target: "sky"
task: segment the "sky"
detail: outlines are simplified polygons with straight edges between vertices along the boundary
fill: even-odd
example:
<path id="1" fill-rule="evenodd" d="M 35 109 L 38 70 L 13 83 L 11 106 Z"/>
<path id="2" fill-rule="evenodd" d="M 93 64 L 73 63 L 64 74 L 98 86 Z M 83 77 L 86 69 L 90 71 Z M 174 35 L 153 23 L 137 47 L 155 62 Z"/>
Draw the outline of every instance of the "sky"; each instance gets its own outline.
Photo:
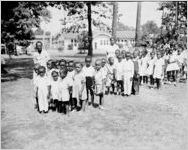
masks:
<path id="1" fill-rule="evenodd" d="M 119 19 L 121 20 L 119 21 L 128 26 L 136 27 L 136 22 L 137 6 L 137 2 L 118 2 L 118 10 L 123 16 Z M 149 20 L 153 20 L 159 27 L 161 24 L 161 20 L 162 12 L 157 10 L 158 6 L 158 2 L 142 2 L 141 15 L 141 26 Z M 54 35 L 60 31 L 62 27 L 61 22 L 59 21 L 62 17 L 63 18 L 64 13 L 63 10 L 60 10 L 56 8 L 49 7 L 48 9 L 51 11 L 52 17 L 51 21 L 47 24 L 43 22 L 41 24 L 41 28 L 48 31 L 52 32 L 52 35 Z"/>

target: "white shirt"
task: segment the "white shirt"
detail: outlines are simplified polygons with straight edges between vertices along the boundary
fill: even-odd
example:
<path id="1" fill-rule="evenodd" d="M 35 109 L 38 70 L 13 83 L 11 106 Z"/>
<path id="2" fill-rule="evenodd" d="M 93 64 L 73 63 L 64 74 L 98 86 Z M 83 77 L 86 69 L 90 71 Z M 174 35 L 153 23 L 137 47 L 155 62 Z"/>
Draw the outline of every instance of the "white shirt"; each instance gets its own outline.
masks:
<path id="1" fill-rule="evenodd" d="M 58 89 L 59 84 L 59 80 L 56 81 L 52 80 L 50 81 L 51 89 L 51 93 L 52 99 L 58 99 L 59 101 L 59 87 Z"/>
<path id="2" fill-rule="evenodd" d="M 151 58 L 148 62 L 148 66 L 147 71 L 148 75 L 152 75 L 153 74 L 154 64 L 156 60 L 154 57 L 152 60 Z"/>
<path id="3" fill-rule="evenodd" d="M 158 59 L 157 59 L 154 64 L 155 68 L 154 69 L 154 76 L 153 74 L 154 78 L 158 78 L 161 79 L 162 77 L 163 71 L 163 67 L 165 64 L 164 59 L 162 58 Z"/>
<path id="4" fill-rule="evenodd" d="M 104 75 L 102 70 L 100 69 L 98 72 L 96 69 L 95 73 L 95 77 L 94 75 L 95 80 L 95 84 L 98 85 L 102 85 L 103 78 L 104 80 L 106 78 L 105 75 Z"/>
<path id="5" fill-rule="evenodd" d="M 110 44 L 106 52 L 107 54 L 107 58 L 112 57 L 114 58 L 115 56 L 115 52 L 118 48 L 119 50 L 119 46 L 115 44 L 113 46 L 111 45 Z"/>
<path id="6" fill-rule="evenodd" d="M 64 79 L 60 79 L 59 82 L 59 87 L 58 85 L 59 91 L 59 95 L 60 99 L 58 100 L 63 101 L 69 101 L 70 96 L 69 93 L 69 87 L 71 86 L 70 82 L 71 84 L 70 78 L 67 77 L 67 75 Z"/>
<path id="7" fill-rule="evenodd" d="M 115 65 L 116 75 L 116 80 L 122 80 L 123 72 L 123 61 L 119 62 L 118 61 Z"/>
<path id="8" fill-rule="evenodd" d="M 134 65 L 133 61 L 129 59 L 128 61 L 126 60 L 123 61 L 123 73 L 124 77 L 128 76 L 129 77 L 133 77 L 134 73 Z"/>
<path id="9" fill-rule="evenodd" d="M 84 66 L 83 69 L 83 71 L 86 77 L 93 77 L 95 73 L 95 68 L 94 70 L 93 66 L 88 67 Z"/>
<path id="10" fill-rule="evenodd" d="M 46 66 L 47 64 L 46 65 L 47 62 L 50 58 L 46 50 L 41 50 L 43 51 L 39 54 L 38 52 L 35 52 L 33 56 L 34 62 L 34 63 L 38 63 L 42 66 Z"/>
<path id="11" fill-rule="evenodd" d="M 73 71 L 67 73 L 67 76 L 70 80 L 70 85 L 73 86 L 73 78 L 75 73 L 74 69 Z"/>

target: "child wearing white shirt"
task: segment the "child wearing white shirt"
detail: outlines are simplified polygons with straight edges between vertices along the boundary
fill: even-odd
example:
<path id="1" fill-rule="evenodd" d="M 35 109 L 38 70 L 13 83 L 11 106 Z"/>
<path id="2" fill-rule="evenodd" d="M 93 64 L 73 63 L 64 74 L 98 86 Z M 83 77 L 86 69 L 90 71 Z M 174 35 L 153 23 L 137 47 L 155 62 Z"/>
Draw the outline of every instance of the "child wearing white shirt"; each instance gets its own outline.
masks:
<path id="1" fill-rule="evenodd" d="M 93 86 L 94 78 L 95 70 L 91 64 L 92 60 L 90 56 L 86 56 L 85 59 L 85 66 L 83 67 L 83 71 L 85 75 L 86 81 L 87 98 L 87 104 L 89 100 L 89 94 L 91 98 L 91 103 L 93 106 L 94 99 Z"/>
<path id="2" fill-rule="evenodd" d="M 69 105 L 70 93 L 70 89 L 72 84 L 70 79 L 71 78 L 67 77 L 67 69 L 65 68 L 60 70 L 60 74 L 59 87 L 58 85 L 59 91 L 58 89 L 59 93 L 59 109 L 61 113 L 61 111 L 62 105 L 65 109 L 65 113 L 69 115 Z"/>
<path id="3" fill-rule="evenodd" d="M 123 94 L 123 66 L 122 55 L 119 55 L 118 57 L 118 61 L 115 65 L 115 77 L 117 84 L 116 88 L 118 88 L 116 90 L 118 95 Z"/>
<path id="4" fill-rule="evenodd" d="M 50 84 L 48 79 L 46 75 L 45 76 L 46 72 L 46 68 L 44 66 L 40 66 L 39 69 L 39 75 L 36 81 L 36 94 L 38 98 L 39 110 L 40 113 L 47 113 L 48 111 L 48 100 L 50 97 Z"/>
<path id="5" fill-rule="evenodd" d="M 100 109 L 104 109 L 103 104 L 104 106 L 104 97 L 103 99 L 104 94 L 104 90 L 105 84 L 104 86 L 105 82 L 105 76 L 104 76 L 102 71 L 101 68 L 101 60 L 99 59 L 97 59 L 95 63 L 96 70 L 94 78 L 95 82 L 95 92 L 96 96 L 99 96 L 99 107 Z"/>
<path id="6" fill-rule="evenodd" d="M 154 81 L 153 74 L 154 64 L 156 60 L 155 57 L 154 59 L 155 54 L 156 53 L 152 52 L 150 54 L 150 59 L 148 61 L 147 73 L 150 80 L 150 87 L 153 87 L 154 85 Z"/>
<path id="7" fill-rule="evenodd" d="M 157 59 L 154 64 L 154 70 L 153 77 L 155 78 L 157 86 L 157 88 L 158 90 L 161 86 L 161 79 L 163 79 L 164 73 L 164 68 L 165 62 L 164 64 L 164 59 L 162 59 L 161 54 L 160 52 L 157 52 Z"/>
<path id="8" fill-rule="evenodd" d="M 124 89 L 124 96 L 127 95 L 125 96 L 129 96 L 131 95 L 132 87 L 132 81 L 134 73 L 134 64 L 132 60 L 130 59 L 131 55 L 129 52 L 127 52 L 126 57 L 126 59 L 123 63 L 123 73 Z"/>
<path id="9" fill-rule="evenodd" d="M 80 103 L 81 103 L 81 107 L 82 111 L 85 111 L 86 102 L 87 98 L 86 83 L 85 75 L 82 69 L 82 64 L 78 62 L 76 63 L 75 64 L 75 73 L 73 77 L 73 92 L 72 97 L 76 99 L 77 101 L 77 106 L 80 107 Z"/>

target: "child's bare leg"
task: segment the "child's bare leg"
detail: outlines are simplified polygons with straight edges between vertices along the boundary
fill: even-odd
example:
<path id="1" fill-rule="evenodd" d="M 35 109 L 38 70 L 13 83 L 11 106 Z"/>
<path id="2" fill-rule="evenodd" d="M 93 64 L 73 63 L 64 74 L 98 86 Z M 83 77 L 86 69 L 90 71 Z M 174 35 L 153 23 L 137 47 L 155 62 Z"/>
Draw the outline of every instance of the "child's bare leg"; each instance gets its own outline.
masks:
<path id="1" fill-rule="evenodd" d="M 69 117 L 69 104 L 67 102 L 65 105 L 66 113 Z"/>
<path id="2" fill-rule="evenodd" d="M 82 111 L 85 111 L 86 104 L 86 100 L 82 100 Z"/>

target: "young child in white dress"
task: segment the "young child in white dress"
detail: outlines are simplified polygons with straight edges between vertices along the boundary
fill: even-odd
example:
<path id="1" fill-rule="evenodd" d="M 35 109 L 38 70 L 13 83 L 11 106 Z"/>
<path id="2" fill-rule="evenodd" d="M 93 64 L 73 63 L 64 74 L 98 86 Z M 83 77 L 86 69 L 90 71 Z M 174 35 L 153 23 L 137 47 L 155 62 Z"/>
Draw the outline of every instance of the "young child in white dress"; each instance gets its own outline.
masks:
<path id="1" fill-rule="evenodd" d="M 108 60 L 108 64 L 106 65 L 107 71 L 107 77 L 106 82 L 107 94 L 112 93 L 110 94 L 114 94 L 115 86 L 115 71 L 114 58 L 113 57 L 109 57 Z"/>
<path id="2" fill-rule="evenodd" d="M 38 63 L 34 65 L 33 74 L 33 78 L 32 82 L 33 80 L 34 94 L 34 104 L 35 102 L 34 107 L 34 108 L 38 109 L 38 98 L 36 94 L 36 82 L 39 75 L 38 68 L 39 70 L 40 64 L 39 65 Z"/>
<path id="3" fill-rule="evenodd" d="M 50 99 L 51 97 L 50 103 L 49 105 L 52 110 L 54 111 L 58 110 L 57 109 L 59 98 L 59 88 L 58 90 L 59 82 L 59 76 L 57 71 L 53 70 L 51 74 L 52 78 L 52 80 L 50 82 Z"/>
<path id="4" fill-rule="evenodd" d="M 89 101 L 89 96 L 91 99 L 91 103 L 93 106 L 94 102 L 94 95 L 93 91 L 94 77 L 95 70 L 93 66 L 91 65 L 92 59 L 90 56 L 86 56 L 85 59 L 85 65 L 82 70 L 83 70 L 84 74 L 85 74 L 86 82 L 87 97 L 87 101 L 86 103 L 90 102 Z"/>
<path id="5" fill-rule="evenodd" d="M 164 73 L 164 67 L 165 63 L 163 58 L 161 57 L 161 53 L 159 52 L 157 52 L 157 59 L 154 64 L 154 71 L 153 76 L 155 80 L 157 85 L 157 89 L 160 89 L 161 85 L 161 79 L 163 79 Z"/>
<path id="6" fill-rule="evenodd" d="M 67 74 L 68 70 L 65 68 L 63 69 L 61 69 L 60 72 L 59 87 L 58 85 L 59 91 L 59 112 L 61 112 L 61 110 L 64 106 L 65 110 L 65 113 L 69 115 L 69 106 L 70 94 L 70 90 L 72 85 L 71 81 L 72 82 L 68 76 L 67 78 Z"/>
<path id="7" fill-rule="evenodd" d="M 115 76 L 116 82 L 117 84 L 116 85 L 118 86 L 115 87 L 118 95 L 122 95 L 123 93 L 123 66 L 122 55 L 119 55 L 118 57 L 118 61 L 115 65 Z"/>
<path id="8" fill-rule="evenodd" d="M 80 107 L 81 106 L 82 111 L 85 111 L 86 102 L 87 98 L 86 83 L 85 75 L 83 71 L 82 70 L 83 67 L 81 63 L 77 62 L 76 64 L 75 62 L 75 73 L 73 77 L 73 92 L 72 97 L 76 99 L 77 101 L 77 107 Z"/>
<path id="9" fill-rule="evenodd" d="M 95 88 L 94 92 L 95 90 L 95 95 L 99 97 L 99 107 L 100 109 L 104 109 L 104 96 L 105 80 L 105 76 L 102 71 L 101 68 L 101 60 L 99 59 L 98 58 L 95 62 L 95 70 L 96 68 L 94 79 L 95 83 L 94 90 Z"/>
<path id="10" fill-rule="evenodd" d="M 152 88 L 154 87 L 154 81 L 153 74 L 154 64 L 156 60 L 155 58 L 155 54 L 156 53 L 152 52 L 150 54 L 150 59 L 148 61 L 148 65 L 147 70 L 148 78 L 150 79 L 150 83 L 149 87 Z"/>
<path id="11" fill-rule="evenodd" d="M 70 102 L 69 100 L 70 104 L 71 110 L 74 110 L 76 106 L 75 101 L 76 100 L 72 98 L 72 93 L 73 81 L 73 77 L 75 73 L 74 68 L 74 61 L 69 61 L 68 64 L 68 69 L 67 67 L 68 71 L 67 76 L 71 81 L 72 84 L 70 88 Z"/>
<path id="12" fill-rule="evenodd" d="M 39 110 L 40 113 L 47 113 L 48 111 L 48 100 L 50 97 L 50 84 L 48 79 L 46 75 L 46 68 L 44 66 L 40 66 L 38 70 L 39 70 L 39 75 L 37 79 L 36 80 L 36 94 L 38 98 Z"/>

